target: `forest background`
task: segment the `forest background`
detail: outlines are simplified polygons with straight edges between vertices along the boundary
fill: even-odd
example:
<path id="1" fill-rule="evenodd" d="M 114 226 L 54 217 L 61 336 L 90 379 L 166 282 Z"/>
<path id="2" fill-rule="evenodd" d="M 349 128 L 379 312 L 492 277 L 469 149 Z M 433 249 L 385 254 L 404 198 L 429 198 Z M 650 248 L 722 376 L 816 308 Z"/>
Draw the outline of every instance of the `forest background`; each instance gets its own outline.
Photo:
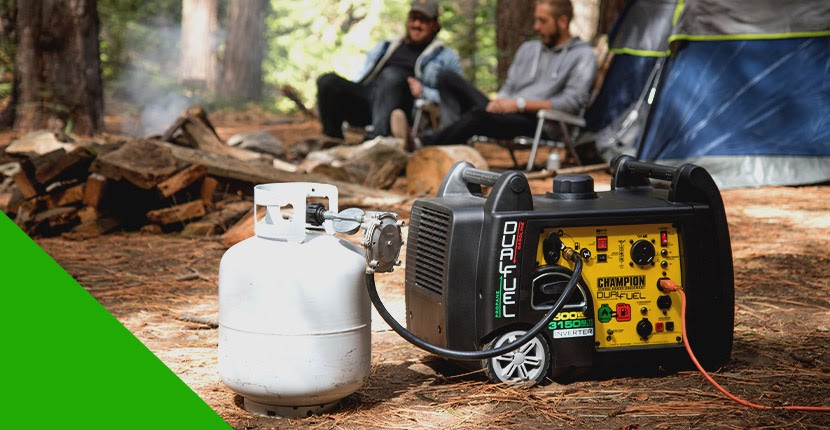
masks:
<path id="1" fill-rule="evenodd" d="M 99 26 L 100 65 L 107 111 L 134 118 L 126 132 L 138 135 L 157 133 L 190 104 L 204 104 L 211 110 L 256 104 L 270 111 L 285 112 L 297 109 L 297 104 L 282 96 L 285 84 L 296 90 L 302 102 L 312 108 L 315 103 L 315 78 L 331 70 L 350 78 L 364 61 L 365 52 L 380 40 L 402 34 L 410 0 L 325 0 L 310 2 L 299 0 L 253 0 L 241 2 L 226 0 L 86 0 L 96 7 Z M 449 0 L 443 2 L 441 39 L 460 53 L 465 77 L 484 92 L 495 92 L 503 80 L 516 46 L 531 37 L 533 0 Z M 0 0 L 0 112 L 13 92 L 16 50 L 21 26 L 14 17 L 21 5 L 13 0 Z M 576 0 L 573 32 L 594 43 L 595 36 L 606 31 L 622 4 L 622 0 Z M 232 44 L 234 27 L 244 30 L 242 44 Z M 234 68 L 251 67 L 259 70 L 247 73 L 228 74 Z"/>

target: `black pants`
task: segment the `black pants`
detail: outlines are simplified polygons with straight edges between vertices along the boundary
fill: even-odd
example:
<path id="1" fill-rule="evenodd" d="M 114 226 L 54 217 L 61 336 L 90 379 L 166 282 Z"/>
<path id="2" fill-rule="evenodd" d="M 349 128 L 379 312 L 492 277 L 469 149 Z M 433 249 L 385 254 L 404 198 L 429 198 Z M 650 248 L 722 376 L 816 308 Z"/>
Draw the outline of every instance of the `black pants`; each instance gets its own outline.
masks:
<path id="1" fill-rule="evenodd" d="M 355 83 L 333 73 L 323 75 L 317 81 L 317 100 L 323 134 L 337 138 L 343 138 L 342 123 L 346 121 L 353 126 L 364 126 L 372 124 L 374 130 L 366 136 L 367 140 L 377 136 L 390 136 L 390 114 L 395 109 L 402 109 L 409 116 L 413 108 L 414 100 L 407 82 L 407 77 L 414 76 L 414 72 L 395 67 L 384 67 L 369 85 Z"/>
<path id="2" fill-rule="evenodd" d="M 489 137 L 497 139 L 506 139 L 527 135 L 532 136 L 535 132 L 537 122 L 533 115 L 523 113 L 505 114 L 499 114 L 487 112 L 486 107 L 489 102 L 488 98 L 462 77 L 452 71 L 440 71 L 437 77 L 437 84 L 441 99 L 441 118 L 442 128 L 439 132 L 421 137 L 423 145 L 433 145 L 464 144 L 471 137 L 476 135 Z"/>

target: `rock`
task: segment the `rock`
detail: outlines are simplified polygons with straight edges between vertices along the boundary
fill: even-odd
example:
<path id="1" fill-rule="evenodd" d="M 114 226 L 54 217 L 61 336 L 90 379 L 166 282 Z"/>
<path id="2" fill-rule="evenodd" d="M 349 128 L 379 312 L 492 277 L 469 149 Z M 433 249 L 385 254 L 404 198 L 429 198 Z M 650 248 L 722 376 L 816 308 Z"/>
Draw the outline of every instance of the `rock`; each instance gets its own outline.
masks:
<path id="1" fill-rule="evenodd" d="M 406 166 L 409 158 L 403 147 L 405 143 L 400 139 L 379 137 L 355 146 L 340 146 L 326 150 L 310 153 L 303 164 L 309 173 L 328 177 L 332 179 L 359 184 L 374 188 L 388 189 L 400 175 Z"/>
<path id="2" fill-rule="evenodd" d="M 331 138 L 327 136 L 322 136 L 318 137 L 310 138 L 298 142 L 291 146 L 287 151 L 288 157 L 295 160 L 305 159 L 309 153 L 323 150 L 339 146 L 345 146 L 345 141 L 339 139 Z"/>
<path id="3" fill-rule="evenodd" d="M 277 158 L 283 158 L 286 152 L 281 142 L 269 132 L 264 130 L 262 131 L 236 134 L 228 139 L 227 144 L 231 146 L 237 146 L 244 149 L 272 155 Z"/>
<path id="4" fill-rule="evenodd" d="M 53 132 L 43 130 L 32 132 L 20 138 L 13 141 L 4 151 L 9 154 L 30 156 L 37 155 L 43 155 L 63 148 L 67 153 L 76 148 L 76 144 L 65 143 L 60 141 Z"/>

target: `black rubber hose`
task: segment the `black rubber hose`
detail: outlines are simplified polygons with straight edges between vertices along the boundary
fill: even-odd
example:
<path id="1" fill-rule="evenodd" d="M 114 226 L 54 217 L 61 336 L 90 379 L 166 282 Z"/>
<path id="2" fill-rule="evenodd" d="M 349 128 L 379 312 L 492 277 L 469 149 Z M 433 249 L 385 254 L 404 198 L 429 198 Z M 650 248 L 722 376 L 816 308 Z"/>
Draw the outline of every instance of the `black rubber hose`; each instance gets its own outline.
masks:
<path id="1" fill-rule="evenodd" d="M 398 334 L 412 344 L 430 353 L 451 359 L 462 360 L 478 360 L 487 359 L 503 355 L 514 350 L 528 342 L 536 336 L 546 327 L 548 323 L 561 309 L 574 290 L 581 275 L 582 261 L 578 254 L 572 253 L 575 263 L 573 274 L 564 291 L 554 305 L 540 321 L 529 331 L 515 341 L 491 350 L 463 351 L 447 349 L 429 343 L 419 338 L 398 323 L 385 307 L 378 294 L 374 279 L 374 274 L 366 274 L 366 281 L 368 293 L 373 304 L 385 322 Z"/>

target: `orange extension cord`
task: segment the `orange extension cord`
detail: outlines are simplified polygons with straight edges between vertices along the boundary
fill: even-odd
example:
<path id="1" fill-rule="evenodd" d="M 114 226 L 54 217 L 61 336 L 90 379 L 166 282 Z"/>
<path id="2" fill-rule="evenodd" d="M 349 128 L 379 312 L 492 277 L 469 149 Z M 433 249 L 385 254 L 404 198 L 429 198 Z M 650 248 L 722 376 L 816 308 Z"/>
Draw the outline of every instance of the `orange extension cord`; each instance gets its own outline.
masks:
<path id="1" fill-rule="evenodd" d="M 740 398 L 730 393 L 715 381 L 703 368 L 694 354 L 689 344 L 688 337 L 686 330 L 686 298 L 685 294 L 679 286 L 673 281 L 665 279 L 660 281 L 660 285 L 665 291 L 670 292 L 675 291 L 679 293 L 682 299 L 681 306 L 682 334 L 685 347 L 691 359 L 697 368 L 708 381 L 719 391 L 732 400 L 740 404 L 754 409 L 775 410 L 803 411 L 814 412 L 830 412 L 830 407 L 812 406 L 771 406 L 759 405 Z"/>

